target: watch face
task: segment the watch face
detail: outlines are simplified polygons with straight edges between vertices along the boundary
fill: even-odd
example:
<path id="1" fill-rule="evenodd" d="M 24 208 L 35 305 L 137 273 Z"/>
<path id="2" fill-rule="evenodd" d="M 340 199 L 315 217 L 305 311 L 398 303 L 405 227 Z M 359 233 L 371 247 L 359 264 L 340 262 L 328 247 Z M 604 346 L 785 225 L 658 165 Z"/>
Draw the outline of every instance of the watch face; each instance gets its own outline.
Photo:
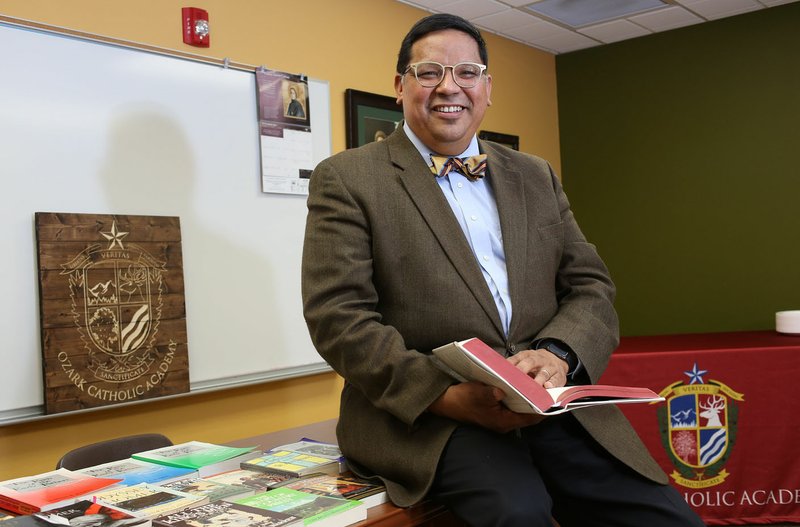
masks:
<path id="1" fill-rule="evenodd" d="M 563 360 L 567 360 L 569 356 L 569 353 L 549 343 L 545 348 L 546 349 Z"/>

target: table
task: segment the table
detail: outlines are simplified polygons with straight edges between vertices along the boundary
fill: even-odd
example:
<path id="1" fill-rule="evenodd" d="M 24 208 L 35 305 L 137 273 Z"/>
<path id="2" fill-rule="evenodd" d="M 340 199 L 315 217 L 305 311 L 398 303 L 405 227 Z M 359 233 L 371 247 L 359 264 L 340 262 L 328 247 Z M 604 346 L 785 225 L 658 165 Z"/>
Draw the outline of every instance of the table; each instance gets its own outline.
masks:
<path id="1" fill-rule="evenodd" d="M 351 527 L 411 527 L 424 525 L 428 527 L 458 527 L 463 525 L 442 506 L 429 502 L 423 502 L 408 508 L 401 508 L 387 502 L 367 509 L 367 519 L 354 524 Z M 338 419 L 331 419 L 324 421 L 238 440 L 226 443 L 232 446 L 258 446 L 264 450 L 277 446 L 294 442 L 304 437 L 331 443 L 336 443 L 335 427 Z"/>
<path id="2" fill-rule="evenodd" d="M 599 383 L 645 386 L 663 395 L 667 401 L 650 405 L 620 405 L 654 457 L 670 476 L 670 481 L 709 525 L 739 525 L 750 523 L 800 522 L 800 456 L 798 452 L 797 420 L 800 415 L 800 402 L 793 392 L 800 378 L 800 336 L 781 335 L 772 331 L 741 332 L 632 337 L 624 337 Z"/>

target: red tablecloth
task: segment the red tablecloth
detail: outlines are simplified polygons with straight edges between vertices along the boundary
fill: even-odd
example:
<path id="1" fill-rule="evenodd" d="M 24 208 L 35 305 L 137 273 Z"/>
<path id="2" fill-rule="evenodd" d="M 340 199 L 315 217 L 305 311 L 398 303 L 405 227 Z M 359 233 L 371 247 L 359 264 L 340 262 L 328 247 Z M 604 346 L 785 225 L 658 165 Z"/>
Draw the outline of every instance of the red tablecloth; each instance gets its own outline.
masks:
<path id="1" fill-rule="evenodd" d="M 800 382 L 800 337 L 763 331 L 638 337 L 624 337 L 600 383 L 645 386 L 666 397 L 666 402 L 649 405 L 621 405 L 644 442 L 670 478 L 671 482 L 708 525 L 735 525 L 754 523 L 800 522 L 800 465 L 798 423 L 800 419 L 800 401 L 793 391 Z"/>

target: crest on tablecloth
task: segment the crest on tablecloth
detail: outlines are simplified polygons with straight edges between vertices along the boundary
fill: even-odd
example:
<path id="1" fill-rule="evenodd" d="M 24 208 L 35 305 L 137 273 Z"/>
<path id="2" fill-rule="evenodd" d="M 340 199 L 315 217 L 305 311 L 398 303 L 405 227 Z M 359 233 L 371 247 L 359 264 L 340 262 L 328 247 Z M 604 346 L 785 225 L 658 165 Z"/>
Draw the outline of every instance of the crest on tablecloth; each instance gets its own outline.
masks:
<path id="1" fill-rule="evenodd" d="M 688 381 L 678 381 L 664 388 L 660 393 L 668 403 L 657 410 L 663 445 L 675 469 L 670 476 L 677 484 L 690 488 L 703 488 L 717 485 L 723 482 L 729 474 L 724 467 L 735 442 L 738 419 L 738 402 L 744 401 L 744 394 L 740 393 L 718 380 L 710 379 L 706 382 L 703 378 L 708 372 L 699 369 L 696 362 L 692 369 L 683 373 L 689 377 Z"/>

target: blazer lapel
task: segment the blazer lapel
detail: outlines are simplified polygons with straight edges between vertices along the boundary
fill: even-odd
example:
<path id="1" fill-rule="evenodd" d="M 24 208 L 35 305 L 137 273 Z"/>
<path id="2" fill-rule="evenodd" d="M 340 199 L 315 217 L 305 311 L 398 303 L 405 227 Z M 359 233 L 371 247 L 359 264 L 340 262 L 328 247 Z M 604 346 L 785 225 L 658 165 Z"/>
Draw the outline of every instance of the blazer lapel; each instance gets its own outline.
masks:
<path id="1" fill-rule="evenodd" d="M 447 257 L 498 330 L 502 333 L 502 326 L 496 306 L 466 238 L 453 214 L 449 204 L 437 184 L 433 175 L 419 153 L 400 128 L 386 140 L 390 157 L 401 183 L 418 209 L 438 241 Z"/>

